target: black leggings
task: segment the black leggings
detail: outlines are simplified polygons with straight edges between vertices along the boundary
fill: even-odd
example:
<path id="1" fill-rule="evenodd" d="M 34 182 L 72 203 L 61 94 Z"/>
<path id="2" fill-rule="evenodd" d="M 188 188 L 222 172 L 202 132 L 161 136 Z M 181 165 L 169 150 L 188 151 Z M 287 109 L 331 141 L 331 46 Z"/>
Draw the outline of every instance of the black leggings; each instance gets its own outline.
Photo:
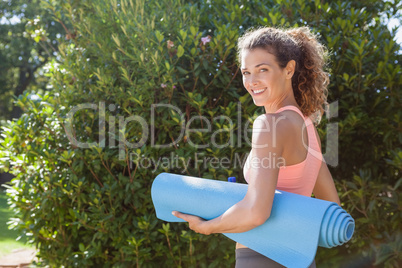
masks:
<path id="1" fill-rule="evenodd" d="M 235 268 L 282 268 L 286 266 L 284 266 L 255 251 L 249 248 L 239 248 L 235 250 L 236 261 Z M 308 267 L 311 268 L 316 268 L 315 261 L 313 261 L 313 263 Z"/>

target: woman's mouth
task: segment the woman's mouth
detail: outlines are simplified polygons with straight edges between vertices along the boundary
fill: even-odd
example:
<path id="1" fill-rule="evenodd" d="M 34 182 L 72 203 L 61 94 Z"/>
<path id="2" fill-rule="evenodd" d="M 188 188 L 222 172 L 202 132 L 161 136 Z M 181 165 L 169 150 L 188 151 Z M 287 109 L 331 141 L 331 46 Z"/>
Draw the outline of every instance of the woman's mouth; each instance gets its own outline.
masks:
<path id="1" fill-rule="evenodd" d="M 262 88 L 264 89 L 256 89 L 252 90 L 252 91 L 254 95 L 258 95 L 264 92 L 267 88 Z"/>

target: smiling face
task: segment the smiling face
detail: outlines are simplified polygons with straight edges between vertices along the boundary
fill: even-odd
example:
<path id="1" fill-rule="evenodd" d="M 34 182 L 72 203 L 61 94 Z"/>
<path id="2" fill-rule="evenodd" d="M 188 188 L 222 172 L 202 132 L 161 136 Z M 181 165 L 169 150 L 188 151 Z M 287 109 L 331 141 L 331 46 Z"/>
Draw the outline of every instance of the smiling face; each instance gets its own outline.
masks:
<path id="1" fill-rule="evenodd" d="M 244 86 L 253 98 L 255 105 L 265 107 L 266 112 L 274 112 L 281 107 L 285 105 L 290 105 L 296 103 L 294 97 L 291 84 L 291 80 L 294 70 L 294 60 L 290 61 L 285 68 L 281 68 L 278 64 L 275 56 L 264 49 L 260 48 L 256 48 L 252 50 L 247 49 L 242 51 L 241 68 Z"/>

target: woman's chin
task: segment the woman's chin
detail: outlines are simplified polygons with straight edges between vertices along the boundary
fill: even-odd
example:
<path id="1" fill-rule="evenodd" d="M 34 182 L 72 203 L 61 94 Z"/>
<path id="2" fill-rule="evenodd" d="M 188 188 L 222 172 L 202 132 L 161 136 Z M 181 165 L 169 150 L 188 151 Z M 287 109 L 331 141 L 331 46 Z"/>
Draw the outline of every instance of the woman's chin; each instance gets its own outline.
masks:
<path id="1" fill-rule="evenodd" d="M 261 101 L 253 99 L 255 105 L 259 107 L 264 106 L 264 103 Z"/>

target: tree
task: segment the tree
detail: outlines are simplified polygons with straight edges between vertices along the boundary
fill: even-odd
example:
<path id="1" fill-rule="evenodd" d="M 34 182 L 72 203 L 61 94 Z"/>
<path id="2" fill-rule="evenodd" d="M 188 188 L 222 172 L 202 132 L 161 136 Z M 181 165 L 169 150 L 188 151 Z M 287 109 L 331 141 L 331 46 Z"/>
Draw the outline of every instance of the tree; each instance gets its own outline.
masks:
<path id="1" fill-rule="evenodd" d="M 19 107 L 13 105 L 13 96 L 20 96 L 26 89 L 36 90 L 40 89 L 45 90 L 45 88 L 48 78 L 43 75 L 43 68 L 47 62 L 56 57 L 59 40 L 65 35 L 61 35 L 64 31 L 61 25 L 55 21 L 50 13 L 46 10 L 40 7 L 40 0 L 32 0 L 30 1 L 0 1 L 0 18 L 3 22 L 0 26 L 0 70 L 1 74 L 0 81 L 0 120 L 18 118 L 22 112 Z"/>

